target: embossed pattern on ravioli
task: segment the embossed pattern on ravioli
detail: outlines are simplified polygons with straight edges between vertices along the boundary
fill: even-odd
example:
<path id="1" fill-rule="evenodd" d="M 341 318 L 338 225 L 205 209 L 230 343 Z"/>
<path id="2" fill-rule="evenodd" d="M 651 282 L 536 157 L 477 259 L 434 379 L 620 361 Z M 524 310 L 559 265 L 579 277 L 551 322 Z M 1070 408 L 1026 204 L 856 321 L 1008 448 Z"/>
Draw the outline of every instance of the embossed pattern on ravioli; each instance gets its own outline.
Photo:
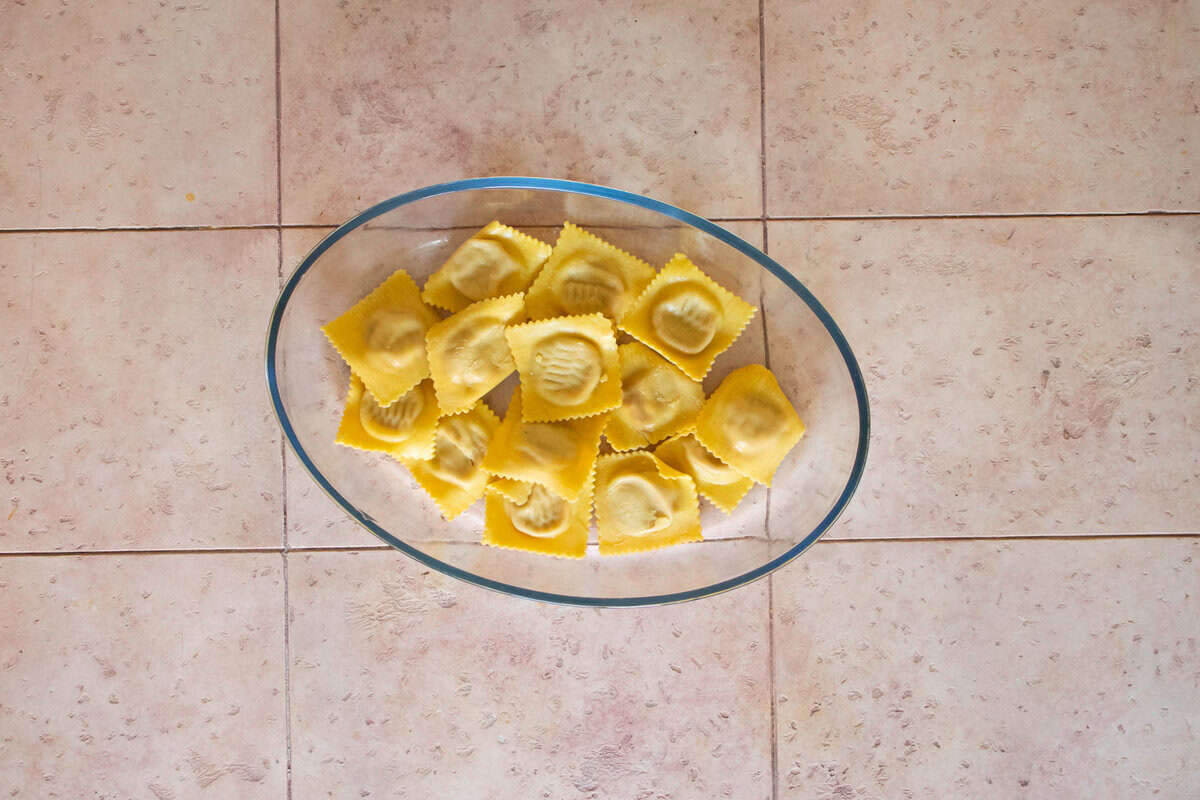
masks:
<path id="1" fill-rule="evenodd" d="M 438 415 L 437 404 L 430 380 L 424 380 L 388 407 L 382 407 L 365 388 L 361 380 L 352 373 L 350 379 L 345 406 L 335 441 L 340 444 L 362 450 L 385 452 L 399 459 L 426 459 L 432 457 Z"/>
<path id="2" fill-rule="evenodd" d="M 525 391 L 519 386 L 514 392 L 505 416 L 490 445 L 483 461 L 483 468 L 493 475 L 542 484 L 561 497 L 575 499 L 587 484 L 598 453 L 601 433 L 607 421 L 607 415 L 601 414 L 590 417 L 550 422 L 527 422 L 522 419 Z"/>
<path id="3" fill-rule="evenodd" d="M 651 550 L 687 541 L 697 541 L 702 538 L 696 489 L 693 480 L 687 475 L 667 465 L 650 453 L 643 451 L 603 455 L 597 460 L 594 503 L 599 535 L 600 554 L 611 555 Z"/>
<path id="4" fill-rule="evenodd" d="M 426 338 L 430 370 L 442 414 L 455 414 L 466 410 L 514 371 L 515 367 L 504 331 L 505 325 L 521 321 L 524 316 L 524 299 L 521 293 L 474 303 L 430 327 Z"/>
<path id="5" fill-rule="evenodd" d="M 698 492 L 724 513 L 730 514 L 737 506 L 754 485 L 754 481 L 723 462 L 705 448 L 691 433 L 675 436 L 659 444 L 653 451 L 664 463 L 691 476 L 696 483 Z"/>
<path id="6" fill-rule="evenodd" d="M 590 479 L 576 500 L 565 500 L 542 485 L 524 482 L 503 483 L 506 479 L 495 480 L 488 485 L 485 495 L 485 527 L 482 541 L 487 545 L 569 558 L 581 558 L 585 555 L 592 512 L 592 491 Z"/>
<path id="7" fill-rule="evenodd" d="M 695 434 L 698 441 L 723 462 L 758 482 L 769 486 L 775 471 L 791 449 L 799 442 L 805 431 L 805 426 L 771 372 L 762 365 L 748 365 L 730 373 L 704 404 L 697 421 Z"/>
<path id="8" fill-rule="evenodd" d="M 428 278 L 421 294 L 423 301 L 455 314 L 478 301 L 525 291 L 551 253 L 550 245 L 494 220 L 462 243 L 440 268 Z"/>
<path id="9" fill-rule="evenodd" d="M 322 330 L 352 370 L 385 408 L 429 375 L 425 346 L 425 331 L 438 320 L 436 313 L 422 302 L 415 283 L 404 270 L 398 270 L 378 287 L 344 313 L 324 326 Z"/>
<path id="10" fill-rule="evenodd" d="M 552 318 L 508 327 L 506 334 L 524 390 L 523 414 L 526 421 L 553 421 L 593 415 L 619 407 L 622 398 L 620 367 L 614 330 L 609 319 L 599 313 L 582 316 Z"/>
<path id="11" fill-rule="evenodd" d="M 621 329 L 661 354 L 695 380 L 700 381 L 708 373 L 717 357 L 735 341 L 756 312 L 755 307 L 718 284 L 681 253 L 677 253 L 647 287 L 618 323 Z"/>
<path id="12" fill-rule="evenodd" d="M 481 465 L 490 442 L 500 423 L 497 416 L 481 401 L 466 413 L 443 417 L 437 423 L 433 457 L 429 460 L 405 462 L 416 481 L 431 497 L 447 519 L 454 519 L 482 496 L 488 477 Z"/>
<path id="13" fill-rule="evenodd" d="M 654 276 L 654 269 L 644 261 L 612 245 L 601 238 L 567 221 L 563 227 L 547 262 L 528 292 L 529 318 L 535 320 L 554 317 L 602 313 L 614 321 L 619 319 Z"/>
<path id="14" fill-rule="evenodd" d="M 703 388 L 669 361 L 639 342 L 618 345 L 621 368 L 623 399 L 621 406 L 614 410 L 605 431 L 605 437 L 615 450 L 624 451 L 651 445 L 692 426 L 704 401 Z"/>

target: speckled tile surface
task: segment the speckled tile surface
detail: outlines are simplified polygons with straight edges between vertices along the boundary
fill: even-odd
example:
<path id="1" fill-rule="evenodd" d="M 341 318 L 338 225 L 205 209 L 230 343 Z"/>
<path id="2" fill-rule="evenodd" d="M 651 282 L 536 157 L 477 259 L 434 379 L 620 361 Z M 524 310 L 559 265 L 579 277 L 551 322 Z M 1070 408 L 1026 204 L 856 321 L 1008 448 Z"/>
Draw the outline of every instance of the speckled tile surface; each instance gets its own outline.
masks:
<path id="1" fill-rule="evenodd" d="M 0 31 L 0 98 L 0 227 L 89 227 L 273 223 L 277 215 L 275 110 L 274 11 L 270 2 L 227 0 L 198 4 L 138 3 L 131 0 L 103 0 L 87 3 L 6 2 Z"/>
<path id="2" fill-rule="evenodd" d="M 1025 798 L 1102 797 L 1195 798 L 1200 767 L 1195 735 L 1200 726 L 1200 659 L 1194 623 L 1200 600 L 1200 546 L 1195 539 L 922 543 L 824 543 L 774 577 L 778 798 L 1002 797 Z"/>
<path id="3" fill-rule="evenodd" d="M 0 527 L 0 796 L 16 798 L 351 798 L 865 800 L 941 798 L 1199 798 L 1196 599 L 1200 589 L 1200 401 L 1200 180 L 1197 169 L 1200 4 L 1190 0 L 1035 6 L 1018 0 L 960 5 L 613 0 L 601 4 L 272 2 L 176 4 L 14 3 L 0 11 Z M 611 184 L 713 217 L 755 245 L 766 227 L 771 251 L 826 303 L 859 356 L 873 407 L 871 453 L 858 494 L 823 542 L 770 578 L 691 604 L 604 611 L 521 601 L 446 577 L 378 543 L 323 494 L 281 440 L 263 381 L 264 330 L 282 281 L 328 229 L 377 201 L 439 180 L 525 173 Z M 658 264 L 683 248 L 764 310 L 705 384 L 740 363 L 769 360 L 806 414 L 810 432 L 771 494 L 757 486 L 713 540 L 644 557 L 555 562 L 479 545 L 477 508 L 449 527 L 382 468 L 350 493 L 429 557 L 520 587 L 603 597 L 700 588 L 758 568 L 821 520 L 855 451 L 836 434 L 854 416 L 806 324 L 762 272 L 721 269 L 722 247 L 667 228 L 650 233 L 569 197 L 554 206 Z M 450 244 L 480 213 L 448 202 L 448 218 L 367 233 L 308 292 L 295 319 L 340 313 L 348 275 L 390 269 L 415 244 Z M 294 350 L 283 383 L 305 425 L 336 425 L 345 367 L 326 350 Z M 332 470 L 348 463 L 325 439 L 309 453 Z"/>
<path id="4" fill-rule="evenodd" d="M 1200 346 L 1194 309 L 1200 306 L 1200 218 L 1119 218 L 770 223 L 771 253 L 806 283 L 841 323 L 863 369 L 872 406 L 871 452 L 864 483 L 831 536 L 951 536 L 1200 531 Z M 778 283 L 766 298 L 774 363 L 785 365 L 797 344 L 771 307 L 784 304 L 786 290 Z"/>
<path id="5" fill-rule="evenodd" d="M 277 288 L 277 238 L 274 231 L 63 233 L 0 236 L 0 294 L 6 307 L 0 318 L 0 393 L 5 410 L 0 458 L 5 488 L 0 551 L 26 551 L 281 546 L 282 493 L 278 427 L 269 408 L 262 378 L 262 334 Z"/>
<path id="6" fill-rule="evenodd" d="M 556 607 L 497 595 L 425 571 L 395 553 L 384 552 L 296 554 L 290 560 L 293 797 L 298 800 L 330 796 L 467 796 L 483 798 L 576 797 L 731 797 L 760 800 L 771 794 L 770 725 L 765 583 L 697 603 L 652 609 L 599 611 Z"/>
<path id="7" fill-rule="evenodd" d="M 758 8 L 756 2 L 704 0 L 683 7 L 631 0 L 600 6 L 576 4 L 551 8 L 524 0 L 509 3 L 421 2 L 400 6 L 285 2 L 281 3 L 283 216 L 288 223 L 339 223 L 370 204 L 431 183 L 481 175 L 540 175 L 592 181 L 650 194 L 710 216 L 756 216 L 761 212 Z M 504 46 L 479 46 L 480 36 Z"/>
<path id="8" fill-rule="evenodd" d="M 1194 55 L 1200 48 L 1200 6 L 1193 2 L 1051 3 L 973 1 L 951 4 L 853 2 L 837 5 L 769 0 L 765 3 L 767 204 L 771 216 L 1181 209 L 1200 210 L 1200 173 L 1195 166 L 1200 117 L 1196 112 L 1200 70 Z"/>
<path id="9" fill-rule="evenodd" d="M 0 790 L 4 798 L 132 797 L 171 800 L 201 797 L 280 798 L 285 796 L 285 711 L 283 653 L 282 558 L 276 554 L 27 557 L 0 559 Z"/>

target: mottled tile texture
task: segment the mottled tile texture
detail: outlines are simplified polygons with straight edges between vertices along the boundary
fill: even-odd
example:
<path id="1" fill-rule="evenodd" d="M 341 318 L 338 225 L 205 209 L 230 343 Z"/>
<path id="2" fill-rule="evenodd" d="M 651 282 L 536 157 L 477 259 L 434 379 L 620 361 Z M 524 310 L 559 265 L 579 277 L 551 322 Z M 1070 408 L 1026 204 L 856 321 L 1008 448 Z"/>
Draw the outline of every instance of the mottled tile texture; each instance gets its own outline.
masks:
<path id="1" fill-rule="evenodd" d="M 1177 209 L 1200 210 L 1200 172 L 1196 168 L 1200 120 L 1200 6 L 1194 2 L 1032 3 L 1021 0 L 969 0 L 961 3 L 799 2 L 767 0 L 764 27 L 766 36 L 767 204 L 771 215 L 1068 211 Z"/>
<path id="2" fill-rule="evenodd" d="M 0 407 L 4 416 L 0 462 L 4 488 L 0 551 L 25 551 L 280 546 L 282 503 L 279 431 L 268 404 L 262 378 L 262 336 L 277 287 L 277 238 L 274 231 L 71 233 L 0 236 L 0 337 Z"/>
<path id="3" fill-rule="evenodd" d="M 283 651 L 282 562 L 279 555 L 194 555 L 0 558 L 0 796 L 11 798 L 137 797 L 164 800 L 204 797 L 283 798 L 286 762 Z"/>
<path id="4" fill-rule="evenodd" d="M 759 215 L 761 208 L 758 7 L 752 0 L 692 2 L 684 6 L 628 0 L 602 5 L 548 6 L 523 0 L 507 3 L 430 2 L 389 5 L 285 2 L 281 4 L 283 213 L 286 223 L 339 223 L 370 203 L 434 182 L 483 175 L 540 175 L 593 181 L 647 193 L 711 216 Z"/>
<path id="5" fill-rule="evenodd" d="M 806 283 L 840 323 L 863 368 L 872 405 L 872 436 L 868 467 L 859 491 L 832 536 L 919 536 L 1124 532 L 1200 532 L 1200 346 L 1195 309 L 1200 307 L 1200 218 L 1128 218 L 770 223 L 771 253 Z M 785 364 L 798 346 L 783 322 L 772 328 L 771 351 L 775 363 Z M 776 284 L 768 289 L 767 311 L 788 307 L 787 290 Z"/>
<path id="6" fill-rule="evenodd" d="M 1200 728 L 1200 657 L 1195 620 L 1200 608 L 1200 547 L 1195 540 L 1143 540 L 920 543 L 825 543 L 773 577 L 779 799 L 821 799 L 1006 797 L 1023 798 L 1157 797 L 1184 800 L 1200 792 L 1197 733 Z"/>
<path id="7" fill-rule="evenodd" d="M 693 604 L 638 610 L 601 611 L 563 608 L 500 596 L 431 573 L 391 552 L 293 554 L 290 569 L 293 796 L 298 800 L 331 796 L 478 797 L 482 798 L 729 797 L 764 800 L 771 795 L 770 722 L 765 583 Z"/>
<path id="8" fill-rule="evenodd" d="M 35 2 L 5 3 L 0 34 L 0 226 L 9 228 L 242 224 L 275 222 L 277 213 L 275 108 L 274 11 L 270 2 L 226 0 L 197 4 L 149 3 L 119 0 L 79 3 Z"/>

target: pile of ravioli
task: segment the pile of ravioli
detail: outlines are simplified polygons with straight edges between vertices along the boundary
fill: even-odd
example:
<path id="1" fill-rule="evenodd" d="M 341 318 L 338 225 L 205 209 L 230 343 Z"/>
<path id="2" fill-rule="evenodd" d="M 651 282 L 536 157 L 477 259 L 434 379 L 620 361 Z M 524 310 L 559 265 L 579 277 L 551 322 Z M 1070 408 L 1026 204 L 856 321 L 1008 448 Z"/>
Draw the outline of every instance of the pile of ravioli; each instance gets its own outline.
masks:
<path id="1" fill-rule="evenodd" d="M 386 453 L 403 463 L 447 519 L 454 519 L 479 499 L 485 500 L 484 544 L 571 558 L 584 557 L 594 512 L 600 555 L 640 552 L 702 539 L 699 495 L 729 515 L 756 482 L 769 486 L 776 469 L 804 434 L 804 426 L 770 370 L 758 364 L 735 369 L 707 399 L 700 384 L 718 356 L 739 337 L 757 309 L 715 282 L 684 254 L 677 254 L 660 270 L 567 221 L 553 246 L 494 221 L 467 239 L 420 288 L 402 268 L 322 330 L 351 369 L 349 392 L 335 441 L 349 447 Z M 483 398 L 515 371 L 520 381 L 501 420 Z"/>

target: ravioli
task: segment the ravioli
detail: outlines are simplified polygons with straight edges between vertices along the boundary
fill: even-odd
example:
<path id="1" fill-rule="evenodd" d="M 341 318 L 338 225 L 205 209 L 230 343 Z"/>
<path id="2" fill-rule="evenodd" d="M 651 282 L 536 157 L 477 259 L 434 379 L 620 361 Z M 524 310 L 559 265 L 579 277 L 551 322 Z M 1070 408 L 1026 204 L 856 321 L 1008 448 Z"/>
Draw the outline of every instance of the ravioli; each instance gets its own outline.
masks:
<path id="1" fill-rule="evenodd" d="M 352 372 L 346 402 L 336 438 L 336 443 L 362 450 L 385 452 L 399 459 L 427 459 L 432 457 L 438 414 L 437 402 L 430 380 L 424 380 L 389 406 L 383 407 L 365 388 L 361 380 Z"/>
<path id="2" fill-rule="evenodd" d="M 693 426 L 704 399 L 702 387 L 674 365 L 641 343 L 634 342 L 617 346 L 621 366 L 622 404 L 611 414 L 604 436 L 615 450 L 625 451 L 648 446 Z"/>
<path id="3" fill-rule="evenodd" d="M 594 502 L 599 536 L 599 551 L 601 555 L 613 555 L 657 549 L 684 542 L 702 540 L 696 485 L 689 476 L 670 467 L 650 453 L 643 451 L 602 455 L 596 465 Z"/>
<path id="4" fill-rule="evenodd" d="M 619 320 L 631 303 L 644 289 L 654 276 L 654 267 L 571 223 L 566 222 L 546 263 L 529 290 L 527 302 L 529 318 L 533 320 L 562 316 L 602 313 L 614 321 Z"/>
<path id="5" fill-rule="evenodd" d="M 749 365 L 731 372 L 704 404 L 697 421 L 695 434 L 698 441 L 724 463 L 760 483 L 770 486 L 775 471 L 791 449 L 799 442 L 805 431 L 805 426 L 770 371 L 762 365 Z"/>
<path id="6" fill-rule="evenodd" d="M 340 316 L 325 325 L 322 330 L 345 361 L 382 406 L 389 406 L 430 374 L 425 349 L 425 337 L 427 329 L 438 320 L 436 313 L 422 302 L 415 283 L 404 270 L 398 270 L 378 287 Z"/>
<path id="7" fill-rule="evenodd" d="M 527 288 L 551 253 L 550 245 L 494 220 L 461 244 L 445 263 L 428 278 L 420 296 L 429 304 L 455 313 L 480 300 L 522 292 Z"/>
<path id="8" fill-rule="evenodd" d="M 612 323 L 603 315 L 598 313 L 582 316 L 560 317 L 507 327 L 506 334 L 524 390 L 523 419 L 527 421 L 553 421 L 594 415 L 618 407 L 622 400 L 619 357 Z"/>
<path id="9" fill-rule="evenodd" d="M 483 461 L 483 468 L 493 475 L 542 485 L 558 496 L 572 500 L 576 499 L 588 484 L 598 453 L 600 437 L 608 418 L 604 414 L 569 420 L 546 422 L 527 422 L 522 419 L 525 391 L 519 386 L 514 392 L 504 419 L 492 440 Z"/>
<path id="10" fill-rule="evenodd" d="M 567 500 L 555 494 L 543 485 L 501 478 L 487 485 L 485 497 L 485 527 L 482 541 L 487 545 L 570 558 L 581 558 L 585 555 L 591 519 L 592 495 L 591 480 L 576 500 Z"/>
<path id="11" fill-rule="evenodd" d="M 442 413 L 450 416 L 465 411 L 514 371 L 515 367 L 505 335 L 505 326 L 522 320 L 524 316 L 524 298 L 520 293 L 473 303 L 450 317 L 431 326 L 426 336 L 427 351 L 432 379 Z"/>
<path id="12" fill-rule="evenodd" d="M 417 482 L 432 498 L 446 519 L 454 519 L 483 495 L 488 476 L 481 466 L 484 455 L 499 424 L 499 418 L 481 401 L 466 413 L 441 418 L 437 423 L 433 458 L 426 460 L 409 460 L 404 462 Z"/>
<path id="13" fill-rule="evenodd" d="M 756 308 L 719 285 L 681 253 L 677 253 L 654 279 L 619 322 L 621 329 L 660 353 L 697 381 L 703 380 L 717 357 L 735 341 L 754 315 Z"/>
<path id="14" fill-rule="evenodd" d="M 654 454 L 668 465 L 691 476 L 695 482 L 699 493 L 725 514 L 730 514 L 754 485 L 754 481 L 721 461 L 704 447 L 691 433 L 672 437 L 655 448 Z"/>

